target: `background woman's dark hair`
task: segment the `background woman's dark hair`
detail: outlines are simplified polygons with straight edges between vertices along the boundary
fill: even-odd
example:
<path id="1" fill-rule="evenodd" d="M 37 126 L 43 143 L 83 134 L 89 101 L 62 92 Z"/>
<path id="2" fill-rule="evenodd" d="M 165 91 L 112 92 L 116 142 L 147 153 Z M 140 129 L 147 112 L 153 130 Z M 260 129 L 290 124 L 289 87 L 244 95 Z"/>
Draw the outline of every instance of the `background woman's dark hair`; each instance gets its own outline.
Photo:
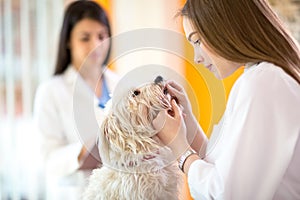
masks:
<path id="1" fill-rule="evenodd" d="M 106 26 L 108 33 L 109 37 L 111 37 L 111 31 L 109 21 L 107 16 L 104 10 L 96 3 L 92 1 L 81 0 L 73 2 L 69 5 L 65 12 L 64 17 L 63 23 L 60 35 L 59 44 L 58 54 L 56 63 L 54 75 L 62 74 L 67 68 L 71 61 L 71 57 L 70 50 L 68 47 L 71 32 L 74 27 L 80 20 L 88 18 L 89 19 L 95 20 L 102 24 L 102 25 Z M 103 64 L 107 64 L 109 58 L 111 47 L 111 43 L 106 57 Z"/>

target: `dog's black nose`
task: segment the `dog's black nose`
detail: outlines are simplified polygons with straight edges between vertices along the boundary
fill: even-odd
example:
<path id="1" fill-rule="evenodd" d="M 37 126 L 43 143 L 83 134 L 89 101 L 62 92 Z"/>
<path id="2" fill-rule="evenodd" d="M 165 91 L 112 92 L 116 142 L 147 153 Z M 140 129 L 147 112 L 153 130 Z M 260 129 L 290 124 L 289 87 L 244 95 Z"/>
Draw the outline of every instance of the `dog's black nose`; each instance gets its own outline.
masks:
<path id="1" fill-rule="evenodd" d="M 134 90 L 132 96 L 134 97 L 139 95 L 140 93 L 140 91 L 139 90 L 135 90 L 135 92 Z"/>
<path id="2" fill-rule="evenodd" d="M 163 82 L 163 77 L 161 76 L 157 76 L 154 81 L 155 84 L 159 84 L 159 83 Z"/>

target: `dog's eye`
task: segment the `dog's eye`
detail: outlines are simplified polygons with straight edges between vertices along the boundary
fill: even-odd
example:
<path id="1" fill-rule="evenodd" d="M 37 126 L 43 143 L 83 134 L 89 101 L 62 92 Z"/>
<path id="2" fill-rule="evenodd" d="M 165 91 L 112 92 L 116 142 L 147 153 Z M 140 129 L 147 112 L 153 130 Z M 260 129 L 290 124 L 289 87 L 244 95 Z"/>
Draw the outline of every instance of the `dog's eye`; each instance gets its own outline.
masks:
<path id="1" fill-rule="evenodd" d="M 140 91 L 138 90 L 136 90 L 134 91 L 132 96 L 134 97 L 139 95 L 140 93 Z"/>

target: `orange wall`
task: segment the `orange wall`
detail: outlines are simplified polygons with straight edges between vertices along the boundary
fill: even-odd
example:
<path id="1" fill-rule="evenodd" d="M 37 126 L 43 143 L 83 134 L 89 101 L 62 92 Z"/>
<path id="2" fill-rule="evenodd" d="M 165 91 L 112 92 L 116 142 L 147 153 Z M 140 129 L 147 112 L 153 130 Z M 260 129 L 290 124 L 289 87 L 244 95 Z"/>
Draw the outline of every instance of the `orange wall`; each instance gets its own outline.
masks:
<path id="1" fill-rule="evenodd" d="M 102 8 L 104 8 L 108 15 L 110 15 L 111 5 L 111 1 L 109 0 L 93 0 L 96 2 L 100 4 Z"/>
<path id="2" fill-rule="evenodd" d="M 244 71 L 244 67 L 241 67 L 230 76 L 224 79 L 223 80 L 224 87 L 225 89 L 226 99 L 228 99 L 228 96 L 230 92 L 233 85 L 237 79 Z"/>

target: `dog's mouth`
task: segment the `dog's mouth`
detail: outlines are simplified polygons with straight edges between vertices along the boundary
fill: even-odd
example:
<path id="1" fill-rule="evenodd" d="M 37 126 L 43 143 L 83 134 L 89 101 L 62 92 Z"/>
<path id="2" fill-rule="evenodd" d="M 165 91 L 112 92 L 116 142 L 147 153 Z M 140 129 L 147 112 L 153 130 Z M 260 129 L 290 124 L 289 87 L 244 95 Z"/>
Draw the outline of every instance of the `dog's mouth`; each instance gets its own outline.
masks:
<path id="1" fill-rule="evenodd" d="M 163 90 L 163 92 L 166 97 L 168 102 L 171 103 L 172 100 L 174 99 L 177 104 L 179 103 L 178 98 L 176 96 L 172 95 L 168 92 L 167 88 L 165 87 Z M 175 114 L 174 111 L 172 109 L 169 109 L 168 112 L 168 114 L 172 116 L 173 118 Z"/>
<path id="2" fill-rule="evenodd" d="M 173 100 L 174 99 L 178 105 L 179 101 L 178 98 L 175 96 L 170 94 L 168 91 L 167 87 L 165 86 L 163 90 L 164 95 L 166 95 L 170 103 L 172 99 Z"/>
<path id="3" fill-rule="evenodd" d="M 172 103 L 170 102 L 174 99 L 177 104 L 179 104 L 179 101 L 177 97 L 173 95 L 171 95 L 168 91 L 167 87 L 165 86 L 164 85 L 163 92 L 165 96 L 166 96 L 167 100 L 169 103 L 170 104 Z M 172 116 L 173 118 L 175 114 L 173 110 L 171 108 L 168 110 L 168 114 Z"/>
<path id="4" fill-rule="evenodd" d="M 170 104 L 173 99 L 175 100 L 178 105 L 179 103 L 179 101 L 177 97 L 169 93 L 168 89 L 167 88 L 164 80 L 162 76 L 157 76 L 154 81 L 155 84 L 160 85 L 166 98 L 166 101 L 168 101 L 169 106 Z M 168 112 L 170 115 L 174 117 L 174 111 L 171 109 L 169 109 Z"/>
<path id="5" fill-rule="evenodd" d="M 164 80 L 162 76 L 157 76 L 154 81 L 155 84 L 161 85 L 163 92 L 164 95 L 166 95 L 170 103 L 172 99 L 174 99 L 178 105 L 179 102 L 176 96 L 172 95 L 169 93 L 167 88 L 164 82 Z"/>

